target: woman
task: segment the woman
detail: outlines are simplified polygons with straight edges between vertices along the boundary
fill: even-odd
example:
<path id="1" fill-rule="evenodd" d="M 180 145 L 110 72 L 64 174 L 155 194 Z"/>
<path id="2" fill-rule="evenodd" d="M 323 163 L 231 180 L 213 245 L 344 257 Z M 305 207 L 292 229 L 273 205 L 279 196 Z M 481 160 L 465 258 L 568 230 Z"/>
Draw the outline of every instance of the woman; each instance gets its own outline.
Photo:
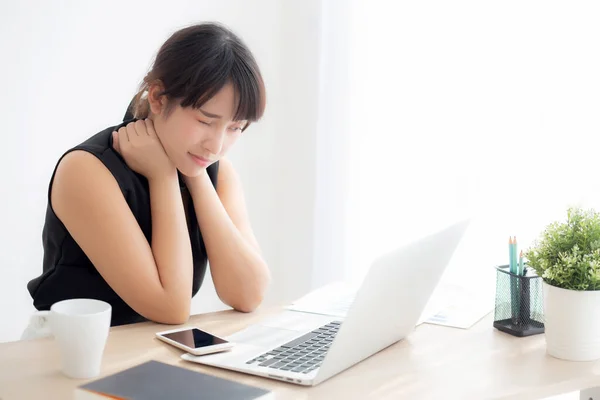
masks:
<path id="1" fill-rule="evenodd" d="M 79 297 L 100 299 L 112 305 L 112 326 L 148 320 L 166 324 L 182 324 L 189 318 L 191 299 L 200 289 L 208 260 L 217 294 L 224 303 L 242 312 L 251 312 L 261 303 L 270 277 L 247 217 L 240 183 L 231 163 L 224 156 L 250 123 L 261 118 L 265 105 L 265 88 L 259 69 L 250 51 L 232 32 L 217 24 L 200 24 L 187 27 L 173 34 L 161 47 L 152 68 L 145 78 L 122 123 L 104 130 L 66 152 L 59 160 L 49 185 L 48 203 L 43 234 L 44 257 L 42 274 L 27 284 L 37 310 L 45 310 L 59 300 Z"/>

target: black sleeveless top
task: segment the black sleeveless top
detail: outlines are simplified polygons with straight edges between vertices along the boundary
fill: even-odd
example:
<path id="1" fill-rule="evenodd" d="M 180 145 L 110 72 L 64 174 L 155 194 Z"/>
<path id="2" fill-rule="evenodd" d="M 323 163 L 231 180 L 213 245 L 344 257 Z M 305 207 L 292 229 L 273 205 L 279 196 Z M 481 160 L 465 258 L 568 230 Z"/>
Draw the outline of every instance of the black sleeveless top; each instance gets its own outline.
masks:
<path id="1" fill-rule="evenodd" d="M 112 289 L 103 278 L 55 214 L 51 206 L 50 199 L 52 184 L 58 162 L 51 177 L 48 193 L 48 202 L 42 236 L 43 252 L 43 267 L 42 274 L 28 282 L 27 288 L 33 299 L 33 306 L 39 310 L 48 310 L 53 303 L 61 300 L 75 298 L 90 298 L 102 300 L 111 304 L 112 308 L 111 326 L 140 322 L 146 320 L 125 303 Z M 130 118 L 120 124 L 101 131 L 79 145 L 67 151 L 63 156 L 74 150 L 84 150 L 96 156 L 114 176 L 130 208 L 147 240 L 151 243 L 152 227 L 149 188 L 146 178 L 130 169 L 121 156 L 112 147 L 112 132 L 134 120 Z M 193 257 L 193 274 L 192 297 L 198 292 L 205 275 L 207 262 L 207 254 L 197 221 L 190 194 L 186 189 L 181 175 L 178 176 L 189 218 L 189 228 Z M 218 163 L 214 163 L 206 169 L 215 188 L 218 171 Z"/>

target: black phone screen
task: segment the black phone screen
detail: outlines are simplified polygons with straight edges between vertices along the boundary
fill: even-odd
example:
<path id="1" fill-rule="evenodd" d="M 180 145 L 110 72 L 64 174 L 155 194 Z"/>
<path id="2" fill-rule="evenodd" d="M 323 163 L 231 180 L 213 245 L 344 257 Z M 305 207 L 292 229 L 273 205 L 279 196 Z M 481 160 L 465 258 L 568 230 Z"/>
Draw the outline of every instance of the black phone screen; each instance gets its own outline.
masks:
<path id="1" fill-rule="evenodd" d="M 200 348 L 219 344 L 228 343 L 227 341 L 200 330 L 196 328 L 193 328 L 188 330 L 170 333 L 168 334 L 163 334 L 163 336 L 169 339 L 173 340 L 191 348 Z"/>

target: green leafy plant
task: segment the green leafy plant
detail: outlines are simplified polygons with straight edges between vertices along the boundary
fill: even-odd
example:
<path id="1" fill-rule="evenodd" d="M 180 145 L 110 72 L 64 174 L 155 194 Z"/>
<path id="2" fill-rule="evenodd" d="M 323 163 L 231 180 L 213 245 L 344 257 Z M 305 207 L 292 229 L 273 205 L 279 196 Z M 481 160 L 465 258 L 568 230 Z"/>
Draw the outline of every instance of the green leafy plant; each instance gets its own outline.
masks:
<path id="1" fill-rule="evenodd" d="M 600 290 L 600 213 L 590 210 L 572 207 L 567 210 L 567 221 L 556 221 L 547 226 L 538 239 L 523 255 L 528 259 L 527 265 L 535 270 L 537 274 L 543 278 L 546 283 L 561 288 L 573 290 Z"/>

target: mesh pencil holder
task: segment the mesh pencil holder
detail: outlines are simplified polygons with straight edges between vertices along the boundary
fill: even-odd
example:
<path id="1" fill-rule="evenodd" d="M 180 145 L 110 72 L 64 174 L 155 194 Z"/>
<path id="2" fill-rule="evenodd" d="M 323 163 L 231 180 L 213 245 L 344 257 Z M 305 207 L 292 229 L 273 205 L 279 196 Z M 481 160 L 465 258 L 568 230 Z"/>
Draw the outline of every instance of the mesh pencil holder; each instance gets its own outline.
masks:
<path id="1" fill-rule="evenodd" d="M 510 272 L 508 265 L 496 267 L 496 292 L 493 327 L 515 336 L 521 337 L 544 333 L 542 278 L 527 268 L 524 275 L 518 275 Z"/>

